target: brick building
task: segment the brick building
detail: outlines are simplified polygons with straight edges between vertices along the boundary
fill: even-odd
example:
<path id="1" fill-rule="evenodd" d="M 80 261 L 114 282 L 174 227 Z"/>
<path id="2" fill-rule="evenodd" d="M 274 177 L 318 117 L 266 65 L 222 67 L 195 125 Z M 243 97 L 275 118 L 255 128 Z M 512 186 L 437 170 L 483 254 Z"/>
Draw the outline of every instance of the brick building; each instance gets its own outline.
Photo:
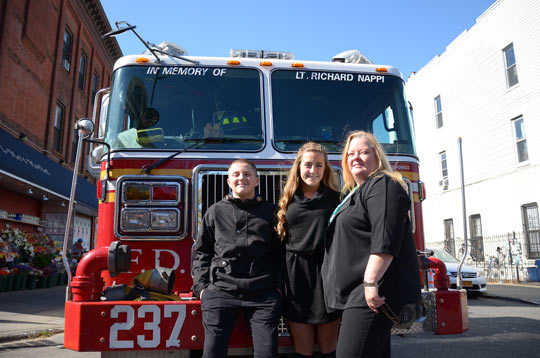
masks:
<path id="1" fill-rule="evenodd" d="M 94 96 L 99 89 L 109 86 L 114 61 L 122 55 L 120 48 L 115 39 L 102 40 L 100 35 L 111 30 L 108 20 L 99 0 L 24 0 L 18 1 L 0 0 L 0 229 L 7 224 L 29 231 L 42 230 L 57 240 L 63 239 L 76 147 L 78 140 L 74 125 L 78 119 L 92 116 Z M 90 248 L 97 217 L 96 188 L 86 170 L 86 154 L 82 161 L 78 180 L 73 235 L 84 240 L 86 247 Z"/>

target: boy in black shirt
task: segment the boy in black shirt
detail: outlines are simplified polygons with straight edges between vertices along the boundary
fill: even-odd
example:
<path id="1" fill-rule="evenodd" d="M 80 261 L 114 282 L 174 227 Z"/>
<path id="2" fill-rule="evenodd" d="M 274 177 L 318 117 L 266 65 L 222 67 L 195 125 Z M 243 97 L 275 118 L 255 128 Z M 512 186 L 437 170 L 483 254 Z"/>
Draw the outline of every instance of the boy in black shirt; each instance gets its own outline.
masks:
<path id="1" fill-rule="evenodd" d="M 193 292 L 201 299 L 205 336 L 203 357 L 226 357 L 229 340 L 239 312 L 242 309 L 252 331 L 254 350 L 254 357 L 277 357 L 277 329 L 281 308 L 281 290 L 282 282 L 280 273 L 281 245 L 274 230 L 275 206 L 255 195 L 255 189 L 259 182 L 255 166 L 249 160 L 237 159 L 229 166 L 227 182 L 233 193 L 210 207 L 204 216 L 199 235 L 193 247 L 192 264 L 194 276 Z"/>

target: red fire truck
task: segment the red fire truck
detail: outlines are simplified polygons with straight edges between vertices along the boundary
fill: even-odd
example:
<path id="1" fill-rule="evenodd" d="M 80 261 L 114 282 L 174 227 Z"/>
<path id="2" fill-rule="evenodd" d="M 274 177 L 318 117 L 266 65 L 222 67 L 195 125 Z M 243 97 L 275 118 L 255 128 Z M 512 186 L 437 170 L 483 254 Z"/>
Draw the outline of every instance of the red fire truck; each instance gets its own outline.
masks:
<path id="1" fill-rule="evenodd" d="M 69 285 L 65 313 L 65 347 L 78 351 L 101 351 L 103 356 L 128 356 L 135 351 L 146 351 L 145 356 L 157 356 L 164 351 L 176 351 L 177 355 L 187 357 L 199 354 L 204 340 L 200 303 L 191 292 L 191 249 L 205 211 L 229 192 L 226 181 L 227 167 L 234 158 L 247 158 L 258 166 L 260 178 L 259 192 L 268 201 L 277 202 L 295 153 L 305 141 L 315 141 L 325 144 L 336 173 L 340 176 L 340 153 L 348 131 L 360 129 L 373 132 L 383 146 L 394 168 L 404 175 L 413 203 L 410 210 L 417 249 L 424 250 L 421 202 L 424 196 L 416 153 L 410 109 L 404 93 L 404 83 L 400 72 L 393 67 L 374 65 L 356 51 L 347 51 L 327 62 L 297 61 L 290 52 L 231 50 L 230 57 L 206 57 L 186 56 L 184 50 L 169 43 L 149 47 L 144 54 L 121 57 L 115 64 L 111 88 L 100 91 L 95 101 L 103 104 L 91 120 L 81 120 L 78 125 L 82 138 L 93 132 L 90 166 L 96 173 L 99 204 L 96 247 L 83 257 Z M 465 291 L 448 290 L 448 279 L 443 262 L 420 255 L 424 271 L 435 270 L 435 290 L 426 288 L 423 297 L 427 316 L 407 329 L 396 329 L 396 334 L 427 329 L 441 335 L 460 333 L 469 328 Z M 250 352 L 251 338 L 246 322 L 239 319 L 230 342 L 231 352 Z M 279 345 L 283 351 L 293 345 L 284 322 L 280 327 Z M 135 28 L 131 26 L 119 30 L 114 34 Z"/>

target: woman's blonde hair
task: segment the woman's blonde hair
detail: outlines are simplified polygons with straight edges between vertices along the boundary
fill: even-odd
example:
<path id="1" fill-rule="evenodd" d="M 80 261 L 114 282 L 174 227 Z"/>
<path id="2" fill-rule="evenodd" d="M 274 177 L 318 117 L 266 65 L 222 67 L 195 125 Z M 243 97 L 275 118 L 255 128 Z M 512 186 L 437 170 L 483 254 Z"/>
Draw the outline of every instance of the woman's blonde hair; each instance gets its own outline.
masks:
<path id="1" fill-rule="evenodd" d="M 300 166 L 304 154 L 308 152 L 314 152 L 321 153 L 324 158 L 324 162 L 325 166 L 322 181 L 325 186 L 335 191 L 339 191 L 337 181 L 333 170 L 330 165 L 325 147 L 319 143 L 311 142 L 306 142 L 299 150 L 292 166 L 288 174 L 285 186 L 284 186 L 281 197 L 278 204 L 279 210 L 277 215 L 278 219 L 276 230 L 282 241 L 287 234 L 287 224 L 285 215 L 288 207 L 294 195 L 301 183 Z"/>
<path id="2" fill-rule="evenodd" d="M 355 131 L 350 133 L 349 134 L 342 153 L 342 166 L 344 182 L 344 185 L 342 189 L 342 193 L 345 194 L 351 191 L 357 184 L 348 166 L 348 153 L 351 141 L 356 138 L 365 138 L 368 142 L 375 154 L 378 166 L 369 176 L 374 176 L 383 174 L 386 174 L 406 188 L 406 184 L 402 179 L 401 173 L 393 171 L 381 145 L 373 134 L 365 131 Z"/>

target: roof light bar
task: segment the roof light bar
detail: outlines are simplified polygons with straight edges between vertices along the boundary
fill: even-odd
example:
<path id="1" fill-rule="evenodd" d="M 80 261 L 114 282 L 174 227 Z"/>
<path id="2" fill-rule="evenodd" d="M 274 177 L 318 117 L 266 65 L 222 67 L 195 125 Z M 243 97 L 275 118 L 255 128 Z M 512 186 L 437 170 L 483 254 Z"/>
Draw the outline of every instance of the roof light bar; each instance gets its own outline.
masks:
<path id="1" fill-rule="evenodd" d="M 332 62 L 352 63 L 355 64 L 373 64 L 373 62 L 366 57 L 359 51 L 355 49 L 354 50 L 350 50 L 340 53 L 332 58 Z"/>
<path id="2" fill-rule="evenodd" d="M 241 49 L 231 49 L 229 53 L 230 57 L 256 58 L 273 59 L 279 59 L 290 60 L 294 59 L 294 52 L 276 51 L 255 50 Z"/>
<path id="3" fill-rule="evenodd" d="M 162 42 L 157 45 L 153 45 L 153 48 L 172 55 L 179 56 L 187 56 L 188 54 L 187 50 L 181 46 L 175 43 L 167 41 L 163 41 L 165 42 Z M 143 54 L 150 54 L 150 50 L 146 50 Z"/>

